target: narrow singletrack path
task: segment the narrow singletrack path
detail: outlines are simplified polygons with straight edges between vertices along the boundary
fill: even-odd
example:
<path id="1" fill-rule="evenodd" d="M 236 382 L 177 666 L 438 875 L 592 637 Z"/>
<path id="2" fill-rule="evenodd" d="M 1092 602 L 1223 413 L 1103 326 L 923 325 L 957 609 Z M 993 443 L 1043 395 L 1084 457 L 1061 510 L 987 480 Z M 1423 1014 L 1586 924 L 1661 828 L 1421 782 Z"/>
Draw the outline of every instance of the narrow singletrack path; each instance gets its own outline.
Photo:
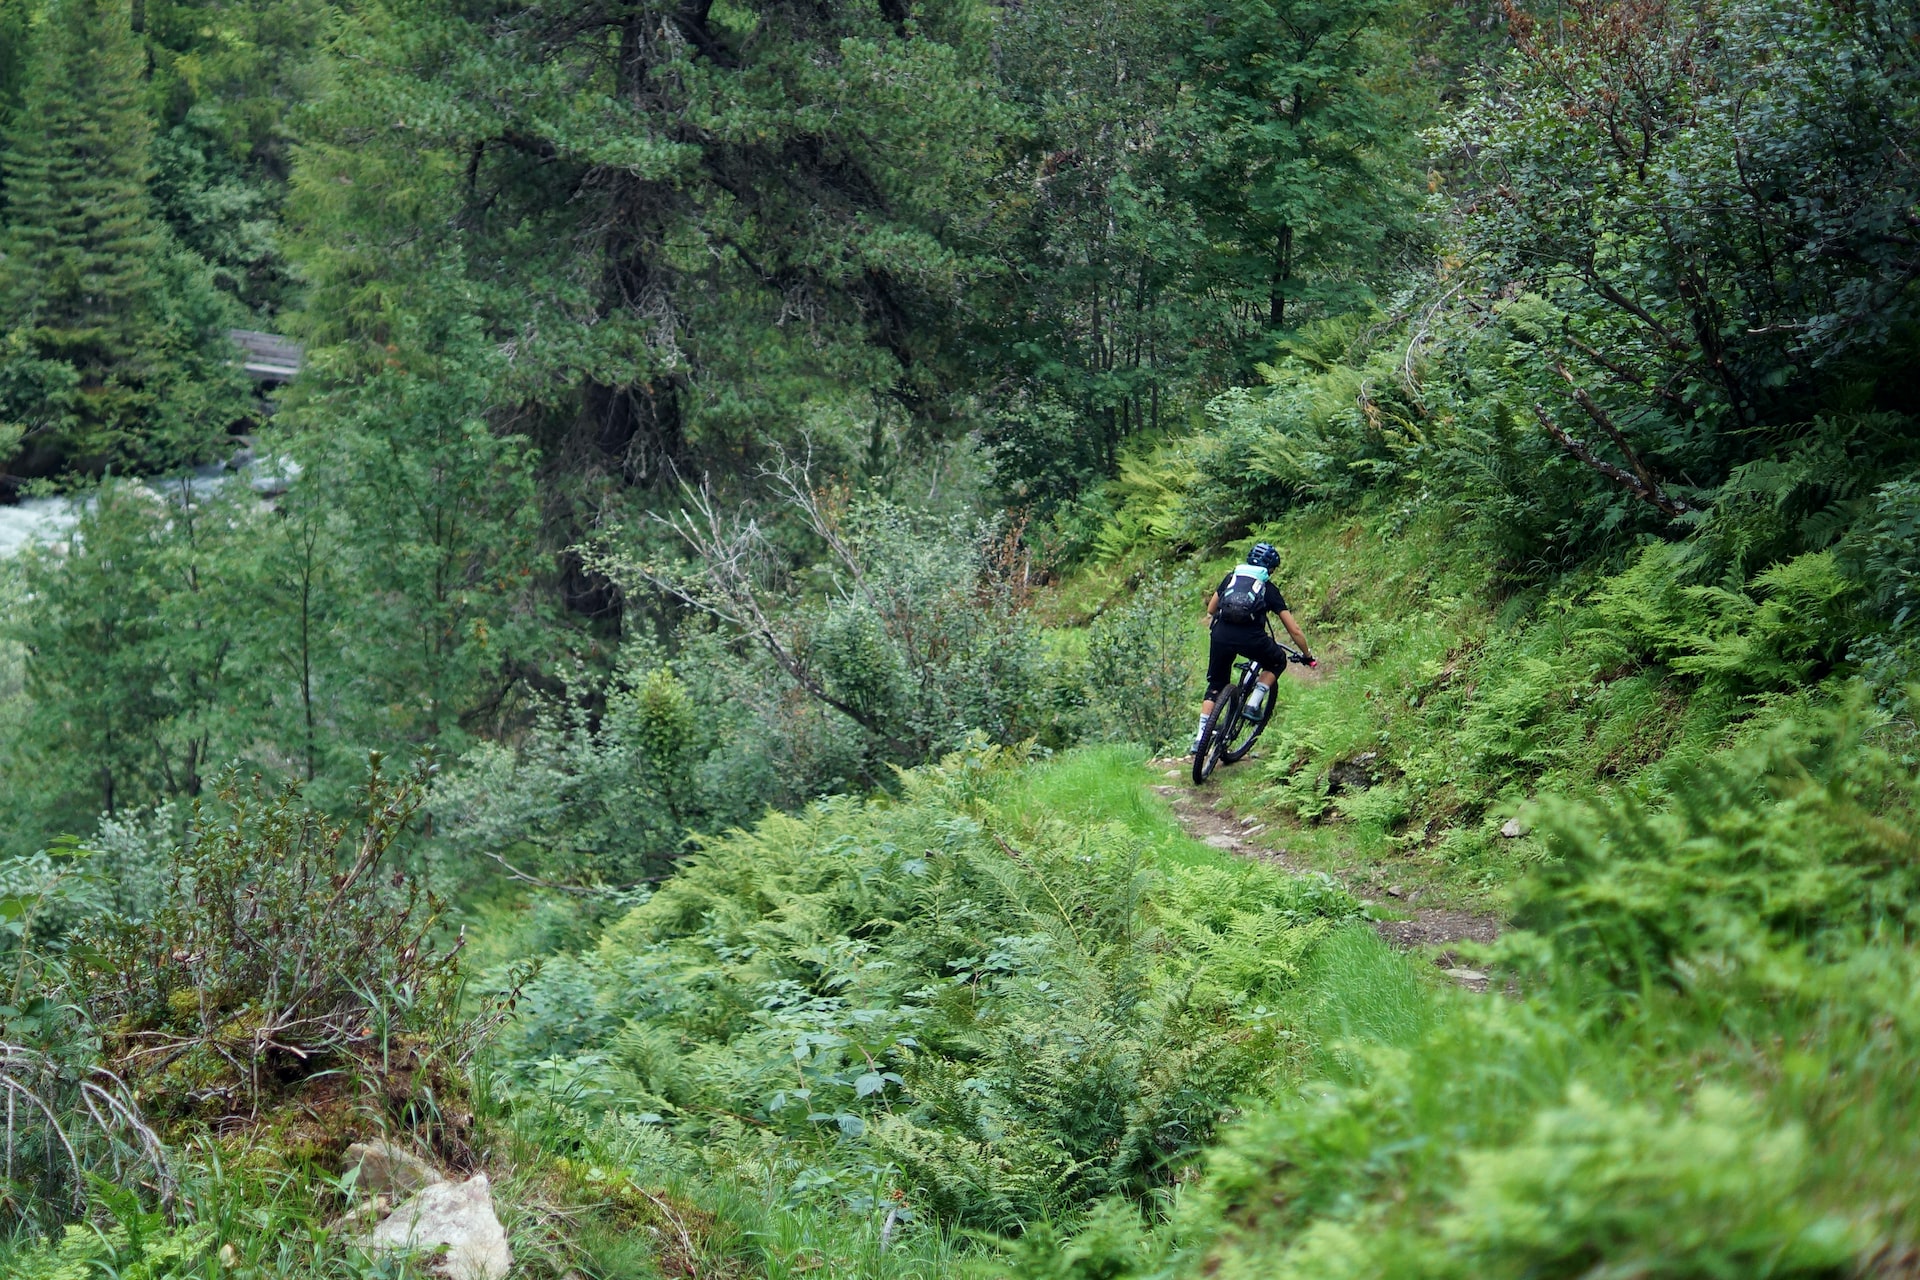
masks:
<path id="1" fill-rule="evenodd" d="M 1377 935 L 1400 951 L 1430 951 L 1435 965 L 1462 985 L 1476 991 L 1487 990 L 1488 977 L 1466 965 L 1452 949 L 1452 943 L 1490 943 L 1500 932 L 1501 919 L 1492 914 L 1450 908 L 1417 906 L 1395 886 L 1385 890 L 1385 896 L 1396 900 L 1391 909 L 1410 918 L 1370 921 Z M 1224 804 L 1217 807 L 1210 795 L 1183 782 L 1154 785 L 1152 790 L 1164 798 L 1184 830 L 1196 840 L 1220 850 L 1299 874 L 1309 870 L 1288 857 L 1287 851 L 1266 846 L 1257 840 L 1268 828 L 1256 818 L 1242 818 Z M 1359 882 L 1362 867 L 1335 868 L 1334 874 L 1358 896 L 1371 900 L 1378 892 Z M 1150 763 L 1172 778 L 1187 766 L 1185 760 L 1157 759 Z"/>

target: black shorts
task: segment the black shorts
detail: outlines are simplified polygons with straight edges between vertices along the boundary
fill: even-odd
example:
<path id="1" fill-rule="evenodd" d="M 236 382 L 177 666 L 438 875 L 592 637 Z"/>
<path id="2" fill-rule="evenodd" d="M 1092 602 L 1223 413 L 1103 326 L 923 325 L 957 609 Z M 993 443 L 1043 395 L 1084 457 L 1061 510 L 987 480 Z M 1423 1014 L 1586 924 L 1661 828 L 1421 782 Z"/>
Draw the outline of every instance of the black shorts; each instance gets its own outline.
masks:
<path id="1" fill-rule="evenodd" d="M 1248 657 L 1260 662 L 1267 670 L 1284 674 L 1289 652 L 1262 629 L 1216 625 L 1212 628 L 1207 676 L 1207 700 L 1215 699 L 1231 678 L 1235 657 Z"/>

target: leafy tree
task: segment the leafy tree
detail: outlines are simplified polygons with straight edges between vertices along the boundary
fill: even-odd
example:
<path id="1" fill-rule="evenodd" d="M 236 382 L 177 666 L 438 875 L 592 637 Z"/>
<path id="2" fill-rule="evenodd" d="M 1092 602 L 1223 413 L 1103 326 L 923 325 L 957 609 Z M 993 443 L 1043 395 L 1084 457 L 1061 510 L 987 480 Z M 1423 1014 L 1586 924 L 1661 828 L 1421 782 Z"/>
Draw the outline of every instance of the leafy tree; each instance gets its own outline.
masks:
<path id="1" fill-rule="evenodd" d="M 1407 81 L 1400 12 L 1392 0 L 1238 0 L 1189 15 L 1190 44 L 1180 66 L 1187 87 L 1173 157 L 1181 190 L 1200 212 L 1211 247 L 1207 266 L 1233 302 L 1246 339 L 1288 328 L 1316 315 L 1350 309 L 1367 298 L 1367 281 L 1380 277 L 1380 254 L 1409 223 L 1412 131 L 1419 90 Z"/>
<path id="2" fill-rule="evenodd" d="M 1477 160 L 1480 188 L 1466 217 L 1465 238 L 1491 289 L 1533 294 L 1507 305 L 1519 410 L 1541 419 L 1560 446 L 1660 524 L 1705 505 L 1734 469 L 1808 427 L 1820 409 L 1913 408 L 1903 376 L 1911 361 L 1920 256 L 1906 231 L 1920 205 L 1917 21 L 1910 5 L 1833 5 L 1820 0 L 1745 0 L 1697 9 L 1639 0 L 1628 5 L 1573 3 L 1553 25 L 1518 19 L 1518 45 L 1501 80 L 1451 127 L 1456 150 Z"/>
<path id="3" fill-rule="evenodd" d="M 286 416 L 302 471 L 284 507 L 287 524 L 270 544 L 268 572 L 278 615 L 271 668 L 279 672 L 288 745 L 306 738 L 308 718 L 318 716 L 331 726 L 329 741 L 311 750 L 359 752 L 386 744 L 434 741 L 457 747 L 463 735 L 499 726 L 543 656 L 540 612 L 534 598 L 541 517 L 532 471 L 538 458 L 522 437 L 498 429 L 488 420 L 486 398 L 493 366 L 466 322 L 451 321 L 420 346 L 451 352 L 436 360 L 417 353 L 359 382 L 316 386 L 289 406 Z"/>
<path id="4" fill-rule="evenodd" d="M 8 631 L 27 651 L 27 689 L 31 699 L 28 738 L 62 794 L 54 801 L 60 816 L 78 827 L 91 811 L 116 812 L 168 797 L 195 797 L 230 745 L 225 721 L 233 691 L 225 687 L 237 638 L 236 620 L 245 616 L 232 568 L 235 522 L 177 494 L 172 500 L 140 485 L 109 481 L 97 490 L 63 551 L 35 549 L 24 560 L 27 606 L 11 619 Z"/>
<path id="5" fill-rule="evenodd" d="M 969 309 L 989 378 L 1017 378 L 1020 391 L 988 428 L 995 464 L 1009 498 L 1044 510 L 1115 470 L 1119 448 L 1130 435 L 1180 421 L 1186 398 L 1215 384 L 1228 366 L 1227 311 L 1194 272 L 1206 244 L 1190 204 L 1167 182 L 1158 147 L 1179 100 L 1179 84 L 1165 72 L 1185 40 L 1181 10 L 1129 0 L 1039 0 L 1003 9 L 996 19 L 994 70 L 1019 115 L 1019 127 L 1006 142 L 1010 160 L 994 180 L 992 218 L 982 228 L 997 268 L 970 290 Z"/>
<path id="6" fill-rule="evenodd" d="M 293 120 L 316 84 L 326 8 L 312 0 L 254 0 L 220 5 L 213 23 L 202 0 L 146 0 L 142 25 L 152 69 L 148 92 L 158 123 L 153 191 L 161 213 L 180 241 L 212 267 L 219 287 L 256 312 L 257 327 L 268 327 L 293 297 L 295 277 L 282 242 L 280 219 L 292 164 Z"/>

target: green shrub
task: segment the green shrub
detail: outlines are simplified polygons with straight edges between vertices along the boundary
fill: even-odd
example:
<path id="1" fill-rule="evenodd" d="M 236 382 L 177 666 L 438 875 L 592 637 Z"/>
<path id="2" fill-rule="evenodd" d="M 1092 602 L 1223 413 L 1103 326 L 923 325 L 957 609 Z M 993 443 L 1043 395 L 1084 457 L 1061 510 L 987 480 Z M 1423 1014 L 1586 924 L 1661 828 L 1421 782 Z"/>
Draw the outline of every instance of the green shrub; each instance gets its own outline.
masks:
<path id="1" fill-rule="evenodd" d="M 1769 1129 L 1750 1100 L 1719 1086 L 1700 1090 L 1688 1115 L 1669 1116 L 1649 1107 L 1612 1103 L 1576 1084 L 1562 1105 L 1535 1115 L 1524 1138 L 1508 1147 L 1470 1152 L 1462 1156 L 1464 1179 L 1437 1231 L 1464 1264 L 1456 1274 L 1573 1279 L 1603 1266 L 1608 1273 L 1685 1280 L 1701 1277 L 1836 1277 L 1847 1274 L 1859 1247 L 1848 1224 L 1812 1213 L 1799 1196 L 1807 1171 L 1804 1139 L 1796 1130 Z"/>
<path id="2" fill-rule="evenodd" d="M 1920 874 L 1913 820 L 1915 794 L 1912 768 L 1899 752 L 1875 738 L 1882 719 L 1855 701 L 1778 725 L 1731 752 L 1677 767 L 1669 772 L 1670 797 L 1656 807 L 1625 797 L 1605 806 L 1562 801 L 1546 805 L 1539 825 L 1553 856 L 1517 894 L 1515 921 L 1549 944 L 1552 954 L 1616 988 L 1639 990 L 1649 983 L 1685 983 L 1690 966 L 1713 962 L 1758 962 L 1774 950 L 1800 948 L 1831 961 L 1873 937 L 1911 938 L 1920 920 Z M 1516 956 L 1533 943 L 1518 937 L 1508 940 Z"/>
<path id="3" fill-rule="evenodd" d="M 1191 730 L 1191 719 L 1200 691 L 1194 652 L 1199 592 L 1168 577 L 1154 577 L 1140 583 L 1128 597 L 1103 611 L 1088 630 L 1084 672 L 1092 731 L 1110 740 L 1139 742 L 1154 751 L 1176 741 Z"/>
<path id="4" fill-rule="evenodd" d="M 386 778 L 375 755 L 358 829 L 330 825 L 290 788 L 274 793 L 229 776 L 214 802 L 198 808 L 188 838 L 168 856 L 165 899 L 147 921 L 106 921 L 88 933 L 72 971 L 72 993 L 103 1030 L 107 1060 L 121 1076 L 182 1117 L 257 1113 L 262 1102 L 326 1073 L 359 1068 L 380 1079 L 398 1078 L 430 1093 L 447 1060 L 468 1052 L 455 1007 L 458 977 L 455 952 L 435 943 L 440 908 L 398 864 L 399 844 L 424 797 L 430 769 L 424 764 L 398 782 Z"/>
<path id="5" fill-rule="evenodd" d="M 811 795 L 810 787 L 830 788 L 839 778 L 775 777 L 771 760 L 757 768 L 741 758 L 779 732 L 755 711 L 756 698 L 710 696 L 739 674 L 739 663 L 695 643 L 678 664 L 705 687 L 693 687 L 646 645 L 632 644 L 605 681 L 584 682 L 540 706 L 535 721 L 513 746 L 490 742 L 467 752 L 458 768 L 435 782 L 431 805 L 442 849 L 461 872 L 492 857 L 522 875 L 574 885 L 627 886 L 663 871 L 683 852 L 691 835 L 753 820 L 768 803 Z"/>

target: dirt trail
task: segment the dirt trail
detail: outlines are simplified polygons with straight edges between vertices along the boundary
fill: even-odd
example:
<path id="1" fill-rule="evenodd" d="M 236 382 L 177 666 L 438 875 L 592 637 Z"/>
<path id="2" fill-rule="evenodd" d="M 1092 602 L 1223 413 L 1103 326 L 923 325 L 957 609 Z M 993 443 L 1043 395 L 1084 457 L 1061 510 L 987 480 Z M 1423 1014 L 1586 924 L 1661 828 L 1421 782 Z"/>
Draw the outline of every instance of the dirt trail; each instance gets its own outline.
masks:
<path id="1" fill-rule="evenodd" d="M 1435 966 L 1471 990 L 1484 991 L 1489 983 L 1485 975 L 1466 966 L 1448 945 L 1459 942 L 1490 943 L 1499 933 L 1499 919 L 1491 914 L 1413 905 L 1414 895 L 1404 895 L 1397 885 L 1380 890 L 1359 881 L 1354 868 L 1335 873 L 1363 900 L 1383 895 L 1391 901 L 1392 910 L 1412 916 L 1406 920 L 1373 920 L 1372 927 L 1381 938 L 1400 951 L 1430 950 Z M 1152 789 L 1167 799 L 1178 821 L 1191 836 L 1217 849 L 1270 864 L 1296 874 L 1307 869 L 1288 859 L 1286 851 L 1263 846 L 1255 840 L 1266 828 L 1258 819 L 1238 817 L 1230 807 L 1214 807 L 1205 794 L 1184 783 L 1188 761 L 1168 759 L 1152 762 L 1180 783 L 1156 785 Z"/>

